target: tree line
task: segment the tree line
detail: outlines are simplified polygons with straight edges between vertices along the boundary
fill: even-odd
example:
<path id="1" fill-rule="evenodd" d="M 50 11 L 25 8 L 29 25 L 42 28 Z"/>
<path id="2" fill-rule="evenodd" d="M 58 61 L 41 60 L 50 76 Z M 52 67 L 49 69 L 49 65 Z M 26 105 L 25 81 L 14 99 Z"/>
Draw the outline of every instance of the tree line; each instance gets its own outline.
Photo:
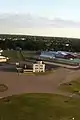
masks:
<path id="1" fill-rule="evenodd" d="M 0 48 L 2 49 L 6 49 L 4 50 L 8 49 L 12 49 L 16 50 L 18 47 L 21 48 L 23 49 L 21 50 L 35 50 L 33 51 L 38 50 L 53 50 L 57 51 L 60 50 L 65 51 L 69 51 L 80 52 L 80 39 L 65 38 L 57 37 L 49 37 L 33 36 L 20 36 L 16 35 L 18 36 L 13 36 L 9 35 L 7 36 L 1 35 L 0 38 Z"/>

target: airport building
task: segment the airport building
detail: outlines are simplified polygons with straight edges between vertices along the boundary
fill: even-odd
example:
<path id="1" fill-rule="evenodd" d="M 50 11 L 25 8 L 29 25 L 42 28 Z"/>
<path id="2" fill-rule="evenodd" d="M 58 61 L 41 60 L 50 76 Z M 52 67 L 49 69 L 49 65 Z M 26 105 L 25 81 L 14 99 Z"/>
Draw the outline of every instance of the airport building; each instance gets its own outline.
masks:
<path id="1" fill-rule="evenodd" d="M 57 51 L 58 52 L 54 51 L 45 51 L 41 52 L 41 53 L 40 57 L 44 58 L 48 58 L 52 59 L 57 58 L 69 59 L 73 58 L 72 59 L 76 58 L 76 56 L 69 52 Z"/>
<path id="2" fill-rule="evenodd" d="M 3 50 L 0 50 L 0 62 L 7 62 L 9 58 L 4 56 L 2 56 L 2 54 Z"/>

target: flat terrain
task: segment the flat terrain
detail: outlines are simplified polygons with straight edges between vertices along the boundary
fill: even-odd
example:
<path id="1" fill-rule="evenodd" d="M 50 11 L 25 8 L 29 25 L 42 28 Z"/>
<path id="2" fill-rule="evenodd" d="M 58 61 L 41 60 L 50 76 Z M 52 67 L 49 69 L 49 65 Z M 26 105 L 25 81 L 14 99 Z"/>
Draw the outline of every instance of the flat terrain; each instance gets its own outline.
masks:
<path id="1" fill-rule="evenodd" d="M 79 95 L 80 95 L 80 78 L 78 78 L 72 81 L 67 82 L 60 85 L 59 89 L 62 91 L 72 93 Z"/>
<path id="2" fill-rule="evenodd" d="M 31 57 L 36 55 L 36 52 L 32 51 L 22 51 L 22 52 L 14 50 L 4 50 L 2 54 L 3 55 L 9 57 L 11 59 L 9 61 L 13 62 L 18 61 L 22 61 L 25 60 L 23 59 L 27 57 Z M 22 57 L 24 56 L 24 58 Z M 22 53 L 22 54 L 21 55 L 21 53 Z"/>
<path id="3" fill-rule="evenodd" d="M 32 75 L 27 75 L 25 74 L 27 73 L 18 75 L 17 72 L 10 71 L 6 72 L 1 70 L 4 70 L 1 68 L 5 68 L 3 69 L 6 70 L 8 66 L 3 67 L 3 66 L 0 66 L 0 84 L 4 84 L 8 86 L 8 90 L 4 92 L 0 92 L 0 97 L 13 95 L 17 94 L 26 93 L 55 93 L 59 86 L 61 84 L 65 82 L 67 82 L 77 78 L 80 77 L 80 70 L 74 71 L 75 70 L 70 70 L 63 68 L 58 68 L 54 70 L 54 71 L 49 74 L 43 75 L 36 75 L 38 76 Z M 8 70 L 11 70 L 11 65 L 10 67 L 9 65 L 10 69 Z"/>
<path id="4" fill-rule="evenodd" d="M 63 68 L 53 65 L 47 65 L 48 70 L 52 70 L 50 69 L 53 68 L 53 72 L 48 73 L 50 74 L 37 75 L 33 75 L 21 74 L 19 76 L 15 70 L 15 65 L 13 64 L 12 65 L 8 64 L 3 64 L 1 65 L 0 66 L 0 84 L 3 84 L 7 86 L 9 88 L 5 91 L 3 92 L 0 92 L 0 98 L 5 97 L 8 97 L 7 98 L 0 99 L 0 119 L 3 120 L 72 120 L 72 118 L 76 118 L 73 120 L 80 120 L 80 97 L 74 96 L 76 97 L 70 97 L 71 94 L 73 89 L 67 88 L 59 89 L 60 85 L 62 87 L 66 83 L 72 83 L 72 80 L 76 81 L 73 87 L 74 88 L 80 88 L 79 83 L 77 87 L 77 78 L 80 78 L 80 70 L 71 70 Z M 17 52 L 15 53 L 14 51 L 6 53 L 6 50 L 4 54 L 10 56 L 12 64 L 16 61 L 22 61 L 22 57 L 21 57 L 19 52 Z M 10 97 L 7 96 L 12 96 Z"/>
<path id="5" fill-rule="evenodd" d="M 70 99 L 70 98 L 58 95 L 48 94 L 22 94 L 24 95 L 16 96 L 9 97 L 6 99 L 1 99 L 0 102 L 0 119 L 3 120 L 72 120 L 72 118 L 76 118 L 73 120 L 80 120 L 80 99 Z"/>
<path id="6" fill-rule="evenodd" d="M 63 79 L 65 76 L 57 76 L 58 72 L 59 74 L 59 75 L 61 74 L 63 70 L 61 71 L 62 70 L 57 70 L 57 73 L 56 71 L 53 73 L 46 75 L 42 76 L 44 75 L 40 76 L 42 75 L 34 76 L 29 76 L 25 74 L 22 74 L 18 76 L 18 74 L 14 72 L 0 72 L 0 83 L 2 84 L 6 84 L 8 86 L 8 90 L 6 92 L 2 93 L 0 93 L 0 96 L 7 96 L 15 94 L 28 93 L 53 93 L 56 88 L 57 86 L 58 88 L 59 82 L 60 84 L 62 80 L 63 82 Z"/>
<path id="7" fill-rule="evenodd" d="M 73 120 L 80 120 L 80 99 L 79 99 L 76 97 L 71 97 L 71 99 L 68 93 L 67 95 L 65 90 L 65 92 L 61 91 L 58 91 L 59 86 L 67 82 L 71 82 L 73 80 L 77 80 L 75 79 L 80 78 L 80 70 L 71 70 L 63 68 L 58 67 L 51 72 L 51 73 L 43 75 L 32 75 L 20 74 L 19 76 L 15 70 L 15 66 L 14 65 L 4 64 L 0 66 L 0 84 L 6 84 L 4 85 L 8 86 L 8 90 L 3 92 L 0 92 L 0 96 L 2 99 L 0 99 L 0 119 L 3 120 L 72 120 L 72 118 L 76 118 Z M 8 98 L 3 98 L 1 97 L 6 97 Z M 7 97 L 8 96 L 12 96 L 11 97 Z"/>

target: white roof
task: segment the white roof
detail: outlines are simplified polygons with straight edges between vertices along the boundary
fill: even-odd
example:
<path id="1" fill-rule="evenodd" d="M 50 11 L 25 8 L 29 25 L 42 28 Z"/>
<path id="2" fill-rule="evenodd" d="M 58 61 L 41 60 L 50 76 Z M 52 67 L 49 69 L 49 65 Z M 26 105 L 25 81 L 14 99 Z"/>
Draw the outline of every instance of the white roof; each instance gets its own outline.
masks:
<path id="1" fill-rule="evenodd" d="M 62 51 L 58 51 L 58 53 L 60 53 L 64 55 L 67 55 L 69 53 Z"/>
<path id="2" fill-rule="evenodd" d="M 1 56 L 0 55 L 1 60 L 3 57 L 3 59 L 7 57 Z"/>
<path id="3" fill-rule="evenodd" d="M 2 50 L 0 50 L 0 53 L 4 51 Z"/>

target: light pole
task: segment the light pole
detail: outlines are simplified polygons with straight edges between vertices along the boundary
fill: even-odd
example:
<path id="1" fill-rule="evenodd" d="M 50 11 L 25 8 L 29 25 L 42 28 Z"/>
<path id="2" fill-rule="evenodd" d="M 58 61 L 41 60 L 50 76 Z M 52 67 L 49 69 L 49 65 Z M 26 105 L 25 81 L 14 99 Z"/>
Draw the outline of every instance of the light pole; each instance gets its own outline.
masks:
<path id="1" fill-rule="evenodd" d="M 69 44 L 68 42 L 65 46 L 68 48 L 69 48 Z M 67 48 L 67 50 L 68 50 L 68 49 Z"/>

